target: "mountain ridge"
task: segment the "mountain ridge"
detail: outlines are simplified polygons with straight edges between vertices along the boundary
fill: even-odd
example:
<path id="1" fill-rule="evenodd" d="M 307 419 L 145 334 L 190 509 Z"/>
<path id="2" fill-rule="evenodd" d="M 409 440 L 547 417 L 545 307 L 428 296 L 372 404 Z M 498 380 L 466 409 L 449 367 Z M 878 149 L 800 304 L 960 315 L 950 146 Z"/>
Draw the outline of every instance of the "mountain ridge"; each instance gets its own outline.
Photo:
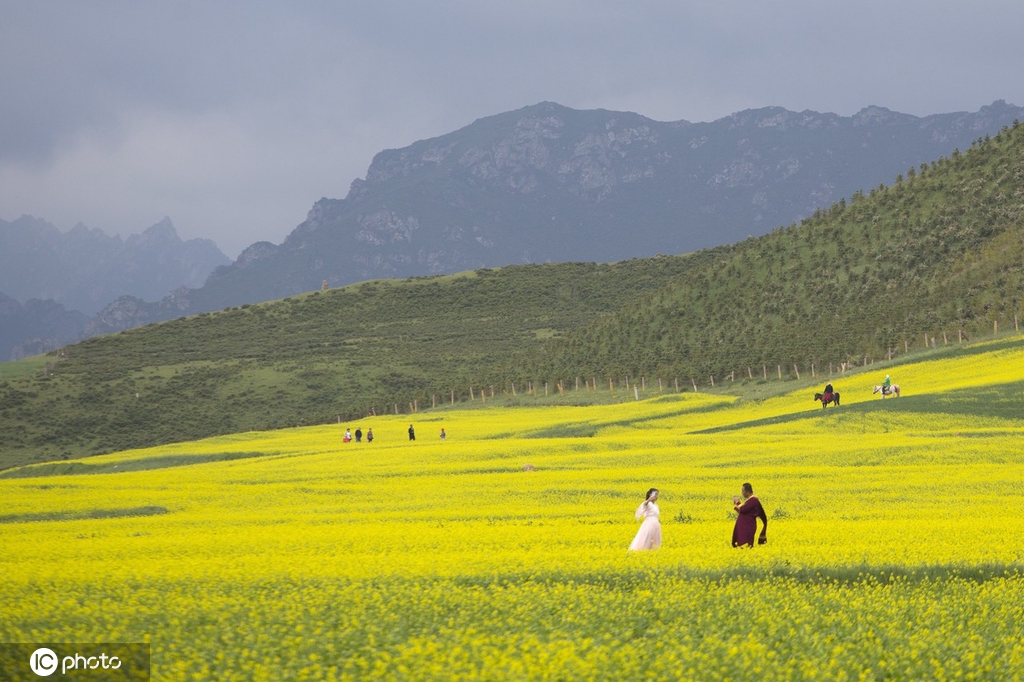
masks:
<path id="1" fill-rule="evenodd" d="M 322 197 L 281 244 L 255 243 L 232 264 L 215 269 L 203 287 L 187 292 L 190 313 L 273 299 L 319 288 L 378 278 L 418 276 L 521 263 L 580 261 L 609 262 L 626 258 L 690 252 L 760 234 L 812 215 L 814 210 L 891 180 L 908 168 L 968 146 L 978 134 L 992 134 L 1024 114 L 1024 109 L 998 100 L 973 112 L 957 112 L 919 117 L 869 105 L 852 116 L 770 107 L 742 111 L 709 123 L 661 122 L 630 112 L 575 110 L 549 101 L 481 118 L 458 130 L 375 155 L 364 178 L 354 179 L 344 199 Z M 147 322 L 166 318 L 168 311 L 152 305 Z"/>

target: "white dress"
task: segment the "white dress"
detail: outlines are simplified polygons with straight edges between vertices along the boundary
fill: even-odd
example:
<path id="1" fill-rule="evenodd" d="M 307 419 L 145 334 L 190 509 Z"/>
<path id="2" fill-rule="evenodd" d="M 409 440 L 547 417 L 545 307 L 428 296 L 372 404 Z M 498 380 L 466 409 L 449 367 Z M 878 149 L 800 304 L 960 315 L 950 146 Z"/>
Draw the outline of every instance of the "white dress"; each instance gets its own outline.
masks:
<path id="1" fill-rule="evenodd" d="M 658 549 L 661 544 L 660 510 L 655 502 L 645 502 L 640 505 L 635 514 L 637 519 L 644 519 L 635 537 L 629 547 L 631 551 Z"/>

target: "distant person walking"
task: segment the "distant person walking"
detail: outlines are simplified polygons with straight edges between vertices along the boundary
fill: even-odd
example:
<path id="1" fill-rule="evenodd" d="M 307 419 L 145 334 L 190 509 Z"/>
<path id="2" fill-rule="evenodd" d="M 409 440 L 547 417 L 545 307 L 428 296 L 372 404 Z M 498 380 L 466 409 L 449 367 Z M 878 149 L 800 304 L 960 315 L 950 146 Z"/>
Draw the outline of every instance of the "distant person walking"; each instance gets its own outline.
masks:
<path id="1" fill-rule="evenodd" d="M 440 433 L 440 438 L 443 442 L 444 441 L 446 440 L 446 433 L 444 428 L 442 426 Z"/>
<path id="2" fill-rule="evenodd" d="M 762 530 L 757 540 L 758 544 L 766 544 L 767 515 L 758 499 L 754 494 L 750 483 L 743 483 L 740 496 L 733 496 L 734 509 L 738 515 L 734 528 L 732 540 L 732 547 L 753 547 L 757 525 L 757 519 L 762 520 Z"/>
<path id="3" fill-rule="evenodd" d="M 357 428 L 354 435 L 355 435 L 355 441 L 358 443 L 362 441 L 362 438 L 363 434 L 361 428 Z"/>
<path id="4" fill-rule="evenodd" d="M 351 441 L 351 433 L 349 429 L 346 429 L 343 439 L 343 442 L 347 443 Z"/>
<path id="5" fill-rule="evenodd" d="M 371 428 L 367 430 L 366 439 L 368 443 L 372 442 L 374 438 L 372 428 Z"/>
<path id="6" fill-rule="evenodd" d="M 411 441 L 415 441 L 415 432 L 414 427 L 411 423 L 408 429 L 408 431 L 409 440 Z"/>
<path id="7" fill-rule="evenodd" d="M 638 508 L 635 514 L 635 519 L 644 519 L 637 533 L 629 547 L 629 551 L 637 551 L 654 550 L 660 548 L 662 539 L 661 527 L 659 518 L 660 511 L 656 502 L 659 496 L 659 491 L 652 487 L 647 493 L 644 501 Z"/>

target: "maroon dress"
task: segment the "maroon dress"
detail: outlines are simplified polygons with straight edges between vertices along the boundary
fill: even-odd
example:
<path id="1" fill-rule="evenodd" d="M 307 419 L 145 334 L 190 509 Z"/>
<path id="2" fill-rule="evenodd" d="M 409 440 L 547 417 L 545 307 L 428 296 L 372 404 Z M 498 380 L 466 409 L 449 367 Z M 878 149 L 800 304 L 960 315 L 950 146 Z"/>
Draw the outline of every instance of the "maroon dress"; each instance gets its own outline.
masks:
<path id="1" fill-rule="evenodd" d="M 733 532 L 732 547 L 753 546 L 757 525 L 757 519 L 761 519 L 763 525 L 757 544 L 766 544 L 767 516 L 761 504 L 756 496 L 751 496 L 741 505 L 736 508 L 738 515 Z"/>

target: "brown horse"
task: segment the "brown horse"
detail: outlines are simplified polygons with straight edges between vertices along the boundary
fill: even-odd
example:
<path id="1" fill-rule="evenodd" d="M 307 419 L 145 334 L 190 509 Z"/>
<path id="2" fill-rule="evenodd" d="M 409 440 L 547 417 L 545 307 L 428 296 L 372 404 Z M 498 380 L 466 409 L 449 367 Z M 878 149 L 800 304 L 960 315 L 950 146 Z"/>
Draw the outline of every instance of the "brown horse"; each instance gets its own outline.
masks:
<path id="1" fill-rule="evenodd" d="M 883 387 L 878 385 L 874 386 L 873 394 L 881 393 L 883 399 L 888 396 L 900 397 L 900 387 L 896 384 L 892 384 L 887 390 L 883 390 Z"/>
<path id="2" fill-rule="evenodd" d="M 840 396 L 839 392 L 833 392 L 827 395 L 820 393 L 814 393 L 814 400 L 821 402 L 823 409 L 826 408 L 829 403 L 833 403 L 837 406 L 840 406 Z"/>

